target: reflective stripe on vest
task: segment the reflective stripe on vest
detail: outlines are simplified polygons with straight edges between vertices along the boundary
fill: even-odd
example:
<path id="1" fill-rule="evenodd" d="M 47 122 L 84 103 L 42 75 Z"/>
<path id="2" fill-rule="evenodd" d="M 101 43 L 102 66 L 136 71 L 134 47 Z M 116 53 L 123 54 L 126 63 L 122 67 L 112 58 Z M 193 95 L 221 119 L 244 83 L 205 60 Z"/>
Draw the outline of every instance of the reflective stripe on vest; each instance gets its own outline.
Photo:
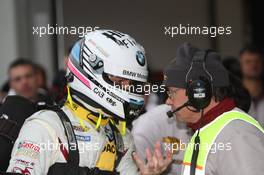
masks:
<path id="1" fill-rule="evenodd" d="M 225 113 L 224 113 L 218 117 L 213 121 L 207 125 L 202 128 L 201 128 L 199 136 L 200 136 L 200 140 L 201 140 L 199 153 L 197 161 L 196 171 L 196 175 L 205 175 L 205 167 L 207 158 L 210 151 L 215 141 L 215 140 L 219 134 L 224 128 L 227 125 L 232 121 L 237 120 L 242 120 L 253 125 L 258 128 L 258 129 L 264 133 L 264 130 L 258 122 L 253 118 L 245 113 L 244 113 L 237 111 L 230 111 Z M 184 159 L 183 164 L 183 170 L 182 174 L 185 175 L 189 175 L 190 173 L 190 169 L 191 161 L 194 145 L 194 139 L 197 134 L 197 130 L 188 144 L 188 145 L 185 151 Z"/>

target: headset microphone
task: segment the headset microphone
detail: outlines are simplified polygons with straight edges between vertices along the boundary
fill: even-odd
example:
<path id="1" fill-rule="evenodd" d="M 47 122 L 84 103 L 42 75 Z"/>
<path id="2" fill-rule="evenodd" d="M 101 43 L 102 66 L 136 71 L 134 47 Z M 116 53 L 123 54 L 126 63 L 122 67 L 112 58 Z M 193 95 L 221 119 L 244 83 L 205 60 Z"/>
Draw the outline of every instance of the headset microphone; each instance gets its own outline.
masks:
<path id="1" fill-rule="evenodd" d="M 167 112 L 167 116 L 170 118 L 174 116 L 172 115 L 176 112 L 189 105 L 189 101 L 188 101 L 182 105 L 174 110 L 173 111 L 169 111 Z"/>

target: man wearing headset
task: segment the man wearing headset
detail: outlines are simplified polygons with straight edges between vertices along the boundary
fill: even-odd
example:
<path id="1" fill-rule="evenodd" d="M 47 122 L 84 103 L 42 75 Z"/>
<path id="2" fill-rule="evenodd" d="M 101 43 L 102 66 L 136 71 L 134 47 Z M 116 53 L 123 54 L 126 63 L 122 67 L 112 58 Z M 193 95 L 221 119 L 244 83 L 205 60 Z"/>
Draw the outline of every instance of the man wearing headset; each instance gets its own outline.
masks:
<path id="1" fill-rule="evenodd" d="M 212 51 L 204 51 L 186 43 L 178 48 L 176 57 L 165 70 L 164 82 L 168 90 L 169 97 L 166 102 L 172 109 L 168 112 L 168 116 L 172 117 L 175 112 L 177 119 L 186 122 L 194 132 L 193 136 L 185 150 L 182 174 L 185 175 L 244 175 L 261 175 L 264 171 L 264 131 L 257 121 L 238 108 L 237 108 L 230 92 L 228 73 L 222 65 L 219 55 Z"/>

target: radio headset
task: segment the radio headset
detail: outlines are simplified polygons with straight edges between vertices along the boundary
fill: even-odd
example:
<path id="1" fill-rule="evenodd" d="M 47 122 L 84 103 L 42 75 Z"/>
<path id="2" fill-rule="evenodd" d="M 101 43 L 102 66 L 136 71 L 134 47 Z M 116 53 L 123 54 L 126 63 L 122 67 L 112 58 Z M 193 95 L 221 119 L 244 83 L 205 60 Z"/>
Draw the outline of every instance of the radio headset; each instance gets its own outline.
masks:
<path id="1" fill-rule="evenodd" d="M 173 117 L 173 114 L 178 111 L 185 107 L 191 106 L 191 107 L 195 108 L 196 112 L 201 112 L 201 117 L 199 126 L 197 134 L 194 140 L 195 143 L 194 146 L 191 162 L 190 175 L 195 175 L 195 171 L 199 152 L 200 143 L 200 139 L 199 135 L 201 124 L 202 126 L 203 112 L 204 108 L 205 108 L 210 104 L 213 93 L 213 78 L 206 68 L 205 64 L 207 56 L 211 51 L 212 50 L 208 50 L 204 51 L 199 51 L 195 52 L 195 53 L 192 60 L 191 65 L 187 73 L 185 78 L 186 86 L 186 96 L 188 97 L 188 101 L 173 111 L 168 111 L 167 113 L 168 117 Z M 205 75 L 197 75 L 197 73 L 201 73 L 201 68 Z M 195 72 L 195 77 L 197 77 L 198 78 L 193 78 L 192 73 L 193 72 Z M 195 146 L 198 145 L 198 147 Z"/>

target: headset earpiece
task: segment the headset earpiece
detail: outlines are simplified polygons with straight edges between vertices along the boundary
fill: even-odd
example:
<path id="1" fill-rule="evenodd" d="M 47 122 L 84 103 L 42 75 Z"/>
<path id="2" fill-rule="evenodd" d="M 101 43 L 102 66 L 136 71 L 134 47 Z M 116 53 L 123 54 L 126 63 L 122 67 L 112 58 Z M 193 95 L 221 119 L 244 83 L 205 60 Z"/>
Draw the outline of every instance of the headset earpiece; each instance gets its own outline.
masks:
<path id="1" fill-rule="evenodd" d="M 198 110 L 200 110 L 206 108 L 210 103 L 211 97 L 212 99 L 212 94 L 211 85 L 209 81 L 204 77 L 200 77 L 199 79 L 193 80 L 192 81 L 188 83 L 188 87 L 186 90 L 188 98 L 189 101 L 191 106 Z"/>
<path id="2" fill-rule="evenodd" d="M 211 100 L 213 93 L 212 95 L 213 90 L 212 83 L 213 80 L 211 74 L 206 70 L 205 63 L 206 57 L 208 53 L 208 51 L 199 51 L 194 54 L 191 66 L 189 70 L 186 75 L 186 95 L 188 98 L 190 105 L 191 106 L 195 108 L 196 110 L 200 111 L 200 110 L 205 108 L 210 104 Z M 209 77 L 206 77 L 202 75 L 198 75 L 198 78 L 193 79 L 190 75 L 191 72 L 201 68 L 202 67 L 204 71 L 208 76 Z M 200 71 L 195 71 L 198 72 Z"/>

